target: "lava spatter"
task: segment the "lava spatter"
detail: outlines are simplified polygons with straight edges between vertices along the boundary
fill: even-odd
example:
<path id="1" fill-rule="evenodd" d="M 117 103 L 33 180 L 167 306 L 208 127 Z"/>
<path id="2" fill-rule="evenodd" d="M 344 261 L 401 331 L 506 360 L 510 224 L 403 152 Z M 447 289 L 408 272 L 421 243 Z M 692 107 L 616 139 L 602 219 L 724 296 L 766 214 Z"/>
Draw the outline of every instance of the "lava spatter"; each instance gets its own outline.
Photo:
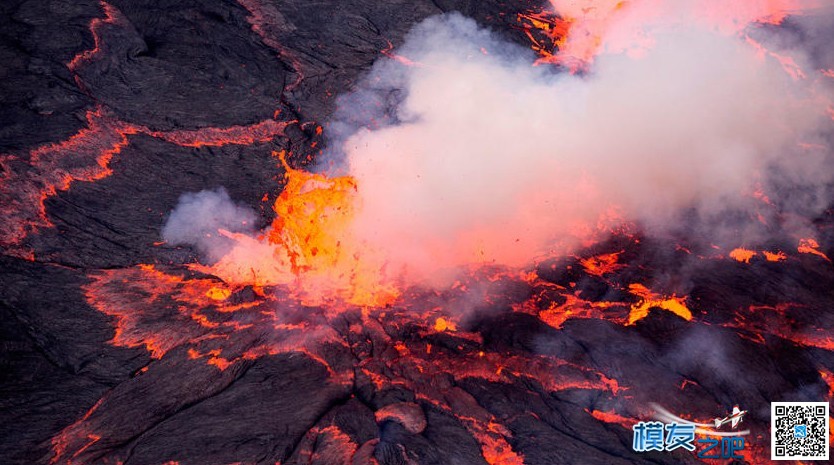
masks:
<path id="1" fill-rule="evenodd" d="M 804 238 L 800 240 L 797 249 L 799 253 L 815 255 L 830 263 L 831 263 L 831 260 L 826 254 L 819 250 L 819 244 L 816 239 L 812 238 Z"/>
<path id="2" fill-rule="evenodd" d="M 553 60 L 560 48 L 564 47 L 568 35 L 571 22 L 558 16 L 557 14 L 545 10 L 540 11 L 531 11 L 518 14 L 516 19 L 519 27 L 531 43 L 531 48 L 541 57 L 539 62 L 547 62 Z"/>

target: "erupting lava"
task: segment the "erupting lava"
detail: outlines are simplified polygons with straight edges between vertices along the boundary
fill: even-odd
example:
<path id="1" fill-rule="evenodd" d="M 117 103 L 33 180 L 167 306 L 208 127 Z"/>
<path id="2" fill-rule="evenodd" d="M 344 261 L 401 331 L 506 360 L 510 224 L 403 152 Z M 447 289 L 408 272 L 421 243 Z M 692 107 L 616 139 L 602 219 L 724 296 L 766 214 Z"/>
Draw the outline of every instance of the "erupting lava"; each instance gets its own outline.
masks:
<path id="1" fill-rule="evenodd" d="M 380 70 L 368 80 L 401 79 L 409 94 L 401 104 L 401 124 L 377 124 L 373 117 L 351 135 L 332 141 L 348 173 L 311 173 L 290 167 L 285 151 L 279 154 L 286 184 L 273 206 L 277 219 L 258 237 L 220 230 L 235 246 L 216 263 L 193 266 L 235 285 L 289 285 L 297 297 L 309 305 L 338 301 L 365 307 L 390 306 L 409 284 L 447 284 L 459 269 L 487 264 L 522 270 L 541 255 L 569 253 L 580 245 L 589 245 L 628 220 L 661 223 L 670 219 L 669 212 L 704 204 L 718 204 L 754 184 L 742 174 L 725 166 L 725 157 L 737 157 L 740 165 L 762 170 L 778 162 L 767 152 L 815 128 L 817 113 L 806 117 L 795 101 L 752 95 L 726 105 L 741 112 L 728 116 L 714 105 L 754 86 L 785 85 L 778 66 L 761 71 L 745 31 L 752 24 L 779 24 L 787 16 L 810 8 L 802 1 L 752 2 L 743 7 L 707 0 L 680 5 L 654 0 L 625 2 L 605 1 L 554 2 L 555 13 L 525 13 L 518 16 L 538 51 L 558 62 L 588 72 L 589 80 L 574 75 L 554 83 L 548 76 L 510 67 L 488 54 L 445 53 L 435 50 L 434 40 L 467 40 L 487 34 L 458 19 L 429 21 L 404 50 L 408 63 L 386 48 Z M 533 136 L 518 149 L 494 151 L 494 143 L 481 148 L 465 126 L 484 111 L 466 106 L 468 101 L 486 97 L 523 102 L 535 116 L 533 126 L 553 125 L 553 141 Z M 675 47 L 702 39 L 700 35 L 668 38 L 662 34 L 696 27 L 709 43 L 695 54 L 720 54 L 717 58 L 707 57 L 705 66 L 738 63 L 691 79 L 696 67 L 679 65 Z M 708 90 L 690 103 L 669 85 L 653 86 L 671 90 L 643 99 L 633 97 L 647 91 L 646 63 L 656 63 L 660 79 L 687 78 Z M 653 304 L 687 318 L 691 317 L 681 297 L 661 298 L 633 288 L 645 303 L 633 309 L 629 322 L 639 321 Z M 246 2 L 252 26 L 272 49 L 282 48 L 267 36 L 267 23 L 281 16 L 256 2 Z M 618 269 L 616 253 L 582 262 L 588 272 L 601 277 Z M 500 138 L 515 137 L 518 118 L 483 120 L 486 130 Z M 657 127 L 623 125 L 620 105 L 657 118 Z M 680 174 L 668 160 L 681 145 L 696 147 L 680 156 L 682 164 L 700 172 Z M 457 180 L 473 161 L 455 158 L 472 150 L 484 159 L 480 166 Z M 599 144 L 590 129 L 597 127 L 626 146 Z M 748 264 L 759 252 L 738 248 L 728 255 Z M 461 95 L 460 86 L 447 84 L 460 74 L 469 78 L 468 90 Z M 594 71 L 612 74 L 621 90 L 605 87 L 606 76 L 593 76 Z M 624 58 L 597 62 L 601 70 L 592 68 L 596 56 L 626 54 Z M 525 86 L 517 95 L 500 84 L 518 80 Z M 441 105 L 433 99 L 453 101 L 458 111 L 436 111 Z M 763 114 L 778 115 L 751 129 L 747 123 Z M 761 251 L 767 261 L 782 261 L 785 256 L 779 252 Z M 668 99 L 683 101 L 671 116 L 664 109 Z M 532 30 L 544 30 L 553 44 L 544 46 Z M 637 159 L 651 168 L 636 169 L 622 159 Z M 626 183 L 620 169 L 633 169 L 634 179 Z M 786 119 L 796 112 L 799 123 L 795 132 Z M 588 103 L 577 104 L 571 94 L 587 95 Z M 810 243 L 802 242 L 800 252 L 815 253 Z M 405 66 L 407 77 L 399 70 L 386 75 L 388 68 Z M 806 89 L 786 87 L 802 99 Z M 716 140 L 697 136 L 702 132 L 717 133 Z M 460 136 L 448 134 L 448 128 L 461 126 Z M 664 196 L 649 194 L 655 188 L 664 190 Z M 757 183 L 759 197 L 768 198 Z"/>
<path id="2" fill-rule="evenodd" d="M 219 261 L 211 266 L 198 265 L 193 268 L 213 274 L 232 284 L 279 285 L 293 284 L 295 294 L 305 303 L 311 305 L 335 299 L 355 305 L 370 307 L 381 307 L 394 301 L 398 295 L 398 290 L 385 280 L 384 263 L 374 258 L 372 249 L 363 246 L 350 235 L 350 225 L 356 210 L 355 180 L 348 176 L 329 178 L 321 174 L 311 173 L 290 167 L 286 159 L 286 152 L 276 153 L 285 171 L 285 184 L 282 192 L 272 205 L 277 216 L 265 237 L 258 239 L 239 234 L 223 233 L 237 242 L 235 247 Z"/>

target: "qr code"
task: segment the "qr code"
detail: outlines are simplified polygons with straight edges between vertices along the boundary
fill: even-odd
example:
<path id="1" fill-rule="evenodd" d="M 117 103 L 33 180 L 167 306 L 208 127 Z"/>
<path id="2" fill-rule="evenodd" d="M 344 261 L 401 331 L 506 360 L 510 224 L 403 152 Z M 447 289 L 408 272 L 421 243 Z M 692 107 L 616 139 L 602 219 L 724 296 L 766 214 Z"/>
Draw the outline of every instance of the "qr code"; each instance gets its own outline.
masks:
<path id="1" fill-rule="evenodd" d="M 771 460 L 829 460 L 829 404 L 825 402 L 772 402 L 771 407 Z"/>

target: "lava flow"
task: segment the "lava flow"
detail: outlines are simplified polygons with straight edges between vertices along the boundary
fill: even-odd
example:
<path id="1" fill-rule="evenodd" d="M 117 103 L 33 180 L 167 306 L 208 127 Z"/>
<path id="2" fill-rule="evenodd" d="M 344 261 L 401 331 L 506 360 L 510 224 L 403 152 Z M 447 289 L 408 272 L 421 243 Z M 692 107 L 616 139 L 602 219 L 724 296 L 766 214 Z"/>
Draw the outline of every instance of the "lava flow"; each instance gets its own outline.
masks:
<path id="1" fill-rule="evenodd" d="M 419 403 L 457 417 L 480 445 L 484 460 L 490 464 L 521 464 L 524 457 L 506 441 L 513 435 L 494 415 L 482 407 L 469 393 L 454 384 L 474 379 L 510 385 L 524 378 L 546 392 L 586 390 L 604 392 L 617 397 L 623 389 L 616 380 L 594 370 L 551 356 L 540 356 L 487 349 L 480 334 L 455 328 L 453 307 L 433 308 L 414 314 L 432 300 L 412 295 L 402 306 L 366 311 L 344 310 L 339 313 L 291 304 L 278 288 L 231 287 L 212 278 L 172 274 L 147 264 L 135 268 L 105 271 L 94 275 L 84 290 L 91 305 L 115 319 L 116 329 L 112 344 L 124 347 L 144 347 L 156 361 L 140 372 L 142 378 L 156 377 L 157 364 L 185 354 L 188 361 L 201 362 L 219 371 L 234 373 L 244 364 L 268 356 L 297 352 L 321 364 L 330 374 L 330 383 L 381 392 L 407 388 Z M 130 434 L 131 429 L 115 434 L 105 426 L 113 421 L 111 410 L 127 393 L 106 395 L 80 420 L 55 437 L 53 463 L 81 463 Z M 332 355 L 332 346 L 347 348 L 359 359 L 354 370 Z M 425 422 L 421 408 L 415 405 L 416 413 L 389 418 L 380 409 L 378 421 Z M 463 287 L 457 298 L 467 298 Z"/>

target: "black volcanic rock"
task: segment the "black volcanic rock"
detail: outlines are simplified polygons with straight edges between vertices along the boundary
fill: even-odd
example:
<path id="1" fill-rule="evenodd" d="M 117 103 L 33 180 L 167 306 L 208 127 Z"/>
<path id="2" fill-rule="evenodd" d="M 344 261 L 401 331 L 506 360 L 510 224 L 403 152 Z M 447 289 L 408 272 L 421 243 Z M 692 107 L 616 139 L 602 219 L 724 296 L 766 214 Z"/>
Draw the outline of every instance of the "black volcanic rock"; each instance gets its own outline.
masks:
<path id="1" fill-rule="evenodd" d="M 248 27 L 245 10 L 232 3 L 207 4 L 195 1 L 151 4 L 132 2 L 112 2 L 112 23 L 102 24 L 98 31 L 100 52 L 79 67 L 78 74 L 82 85 L 95 100 L 112 108 L 120 118 L 158 130 L 187 129 L 234 124 L 254 123 L 271 117 L 278 107 L 285 81 L 285 72 L 282 64 Z"/>

